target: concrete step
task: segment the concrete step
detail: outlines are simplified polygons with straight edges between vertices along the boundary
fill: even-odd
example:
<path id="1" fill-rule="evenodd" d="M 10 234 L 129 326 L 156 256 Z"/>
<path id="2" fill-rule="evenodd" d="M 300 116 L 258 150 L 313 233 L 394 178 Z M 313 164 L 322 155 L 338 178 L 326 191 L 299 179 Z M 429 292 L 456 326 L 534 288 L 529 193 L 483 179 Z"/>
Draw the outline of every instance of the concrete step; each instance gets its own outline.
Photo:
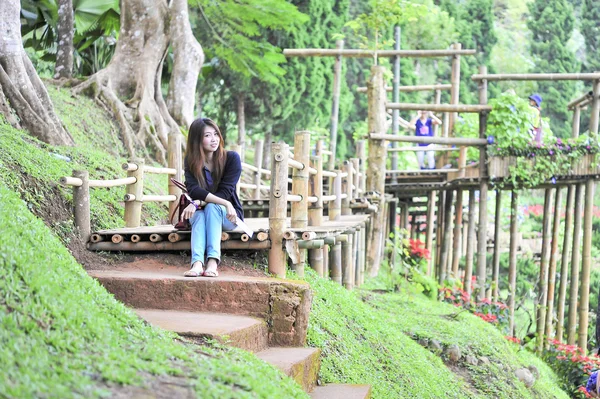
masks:
<path id="1" fill-rule="evenodd" d="M 369 399 L 371 392 L 371 385 L 338 384 L 330 384 L 316 387 L 310 394 L 311 399 Z"/>
<path id="2" fill-rule="evenodd" d="M 308 393 L 315 387 L 320 366 L 320 350 L 316 348 L 301 348 L 279 347 L 273 347 L 256 354 L 262 360 L 273 365 L 292 378 Z"/>
<path id="3" fill-rule="evenodd" d="M 148 309 L 223 313 L 248 316 L 264 320 L 269 328 L 268 341 L 270 346 L 304 346 L 312 298 L 310 287 L 306 282 L 270 278 L 230 275 L 222 275 L 216 278 L 187 278 L 182 275 L 187 268 L 179 267 L 151 265 L 147 267 L 128 268 L 124 267 L 107 270 L 94 270 L 87 272 L 97 280 L 120 301 L 133 308 Z"/>
<path id="4" fill-rule="evenodd" d="M 268 346 L 268 329 L 264 320 L 244 316 L 214 313 L 148 309 L 135 309 L 136 313 L 150 324 L 172 331 L 194 340 L 200 340 L 204 338 L 210 338 L 229 345 L 253 352 L 264 351 Z"/>

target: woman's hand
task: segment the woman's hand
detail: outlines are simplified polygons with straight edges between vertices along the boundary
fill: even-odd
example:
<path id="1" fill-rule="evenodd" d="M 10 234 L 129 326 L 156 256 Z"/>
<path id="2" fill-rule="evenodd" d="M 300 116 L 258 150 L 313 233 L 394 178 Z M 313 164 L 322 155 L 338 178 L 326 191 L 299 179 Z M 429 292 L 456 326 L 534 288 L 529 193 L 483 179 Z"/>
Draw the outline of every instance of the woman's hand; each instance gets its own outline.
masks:
<path id="1" fill-rule="evenodd" d="M 195 205 L 192 203 L 190 203 L 183 211 L 181 214 L 181 216 L 182 220 L 186 220 L 191 218 L 197 209 Z"/>
<path id="2" fill-rule="evenodd" d="M 226 212 L 227 212 L 226 217 L 229 221 L 235 224 L 236 224 L 237 220 L 237 214 L 235 209 L 231 203 L 231 202 L 228 201 L 226 206 L 225 204 Z"/>

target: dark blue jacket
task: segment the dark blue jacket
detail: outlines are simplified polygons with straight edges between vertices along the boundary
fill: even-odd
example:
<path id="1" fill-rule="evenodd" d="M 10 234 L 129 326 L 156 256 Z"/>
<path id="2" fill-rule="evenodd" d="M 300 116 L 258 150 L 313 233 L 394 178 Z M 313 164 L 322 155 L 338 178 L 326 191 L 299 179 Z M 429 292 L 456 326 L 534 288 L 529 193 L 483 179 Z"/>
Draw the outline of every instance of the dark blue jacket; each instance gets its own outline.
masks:
<path id="1" fill-rule="evenodd" d="M 236 211 L 238 217 L 242 220 L 244 219 L 244 213 L 239 199 L 236 192 L 236 186 L 240 178 L 242 169 L 240 155 L 233 151 L 227 151 L 224 172 L 221 181 L 216 189 L 213 187 L 208 190 L 201 187 L 198 181 L 190 169 L 186 158 L 184 162 L 185 182 L 188 192 L 192 199 L 205 201 L 208 194 L 210 193 L 228 201 L 231 202 Z M 205 174 L 207 172 L 203 170 Z"/>

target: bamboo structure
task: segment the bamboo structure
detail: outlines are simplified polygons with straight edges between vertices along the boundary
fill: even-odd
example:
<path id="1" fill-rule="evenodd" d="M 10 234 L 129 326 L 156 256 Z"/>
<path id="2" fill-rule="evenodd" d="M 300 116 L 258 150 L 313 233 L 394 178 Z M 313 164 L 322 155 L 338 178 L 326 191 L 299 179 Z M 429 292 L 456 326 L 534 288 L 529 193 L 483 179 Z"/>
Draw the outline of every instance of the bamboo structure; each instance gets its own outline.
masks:
<path id="1" fill-rule="evenodd" d="M 263 150 L 264 144 L 263 140 L 256 140 L 255 145 L 254 159 L 256 170 L 254 174 L 254 183 L 256 186 L 253 197 L 256 200 L 260 200 L 261 196 L 260 188 L 261 188 L 262 171 L 263 155 Z"/>
<path id="2" fill-rule="evenodd" d="M 368 262 L 368 270 L 370 275 L 376 275 L 379 269 L 384 240 L 383 234 L 384 228 L 383 209 L 385 209 L 385 171 L 387 155 L 386 151 L 388 143 L 384 140 L 370 140 L 368 160 L 369 166 L 367 177 L 367 191 L 377 193 L 379 200 L 378 204 L 380 211 L 372 217 L 372 225 L 370 241 L 367 254 Z M 380 66 L 373 66 L 371 69 L 371 76 L 367 85 L 368 89 L 368 126 L 369 132 L 385 133 L 386 127 L 386 112 L 385 108 L 386 98 L 386 94 L 384 90 L 383 79 L 384 69 Z"/>
<path id="3" fill-rule="evenodd" d="M 452 205 L 454 191 L 449 189 L 446 193 L 444 216 L 444 230 L 442 238 L 442 245 L 439 264 L 439 269 L 440 271 L 438 280 L 440 284 L 443 284 L 447 277 L 450 242 L 452 233 Z"/>
<path id="4" fill-rule="evenodd" d="M 463 190 L 457 188 L 456 193 L 455 207 L 454 230 L 452 236 L 453 237 L 452 252 L 452 256 L 451 273 L 453 278 L 458 278 L 459 272 L 459 263 L 461 255 L 461 250 L 460 246 L 461 240 L 461 232 L 463 213 Z"/>
<path id="5" fill-rule="evenodd" d="M 352 262 L 352 247 L 353 249 L 352 238 L 353 240 L 352 234 L 346 234 L 344 235 L 338 236 L 338 240 L 341 241 L 342 248 L 342 267 L 343 285 L 347 290 L 352 290 L 354 286 L 354 266 Z"/>
<path id="6" fill-rule="evenodd" d="M 292 176 L 292 195 L 297 195 L 301 197 L 299 201 L 291 203 L 291 228 L 303 228 L 308 226 L 308 188 L 309 170 L 310 148 L 310 132 L 306 131 L 295 132 L 294 144 L 295 160 L 303 166 L 300 168 L 294 168 Z M 300 263 L 292 265 L 299 277 L 304 277 L 304 265 L 307 253 L 306 249 L 300 249 Z"/>
<path id="7" fill-rule="evenodd" d="M 310 176 L 309 187 L 309 196 L 317 196 L 317 201 L 309 204 L 308 213 L 308 226 L 320 226 L 323 222 L 323 201 L 322 197 L 323 191 L 323 164 L 321 156 L 312 156 L 311 161 L 312 167 L 317 170 L 317 174 Z M 324 276 L 324 269 L 323 265 L 324 253 L 323 249 L 309 249 L 309 264 L 317 273 L 320 277 Z M 318 148 L 323 143 L 317 143 Z M 321 152 L 317 148 L 317 153 Z"/>
<path id="8" fill-rule="evenodd" d="M 460 52 L 452 56 L 451 75 L 451 84 L 450 103 L 455 106 L 459 104 L 460 78 Z M 449 115 L 448 125 L 448 131 L 451 136 L 453 131 L 454 126 L 457 116 L 457 112 L 451 112 Z M 451 47 L 455 50 L 460 51 L 462 47 L 461 43 L 454 43 Z"/>
<path id="9" fill-rule="evenodd" d="M 341 211 L 342 215 L 352 215 L 352 210 L 350 206 L 353 196 L 353 182 L 354 178 L 353 173 L 353 164 L 349 161 L 344 161 L 344 165 L 343 169 L 346 175 L 342 180 L 342 191 L 346 193 L 346 197 L 342 199 L 342 207 Z"/>
<path id="10" fill-rule="evenodd" d="M 593 82 L 593 96 L 590 119 L 590 135 L 597 138 L 600 119 L 600 76 Z"/>
<path id="11" fill-rule="evenodd" d="M 342 243 L 336 239 L 336 242 L 329 248 L 331 248 L 329 256 L 330 257 L 329 262 L 330 276 L 331 280 L 341 285 L 342 285 Z"/>
<path id="12" fill-rule="evenodd" d="M 386 108 L 393 110 L 395 109 L 407 111 L 417 111 L 419 110 L 437 112 L 448 112 L 475 113 L 488 112 L 492 110 L 491 106 L 482 104 L 478 105 L 452 104 L 428 104 L 406 103 L 388 103 Z"/>
<path id="13" fill-rule="evenodd" d="M 549 252 L 551 236 L 550 224 L 551 222 L 550 216 L 552 207 L 552 189 L 546 189 L 545 194 L 543 219 L 542 246 L 539 277 L 538 284 L 536 322 L 536 353 L 541 354 L 544 347 L 545 339 L 544 335 L 547 305 L 548 281 L 549 257 Z"/>
<path id="14" fill-rule="evenodd" d="M 435 91 L 450 90 L 453 86 L 450 84 L 434 84 L 430 85 L 417 85 L 399 86 L 399 92 L 410 92 L 431 91 Z M 367 93 L 367 88 L 365 87 L 358 87 L 356 92 Z M 386 92 L 393 92 L 393 87 L 386 87 Z M 394 100 L 394 102 L 400 102 L 395 100 Z"/>
<path id="15" fill-rule="evenodd" d="M 575 199 L 575 189 L 573 185 L 568 185 L 567 200 L 565 211 L 565 219 L 562 252 L 560 275 L 559 293 L 557 303 L 557 318 L 556 339 L 562 342 L 563 341 L 564 319 L 564 312 L 567 286 L 568 268 L 568 264 L 570 251 L 573 222 L 573 216 L 574 212 L 573 208 Z"/>
<path id="16" fill-rule="evenodd" d="M 399 96 L 400 92 L 399 90 L 400 82 L 400 56 L 395 56 L 393 60 L 393 83 L 392 100 L 395 104 L 400 102 Z M 400 120 L 399 110 L 392 110 L 392 135 L 399 136 L 399 118 Z M 401 28 L 397 24 L 394 28 L 394 50 L 400 50 L 401 46 Z M 398 167 L 398 154 L 393 152 L 391 162 L 391 168 L 395 171 Z M 392 149 L 397 148 L 397 143 L 392 141 Z M 397 182 L 396 176 L 392 176 L 392 184 Z"/>
<path id="17" fill-rule="evenodd" d="M 283 49 L 283 55 L 287 57 L 309 57 L 313 56 L 326 57 L 336 57 L 340 56 L 354 58 L 394 57 L 398 56 L 402 58 L 425 58 L 442 57 L 458 55 L 472 55 L 476 54 L 476 50 L 465 49 L 461 50 L 374 50 L 337 49 Z"/>
<path id="18" fill-rule="evenodd" d="M 122 251 L 137 252 L 160 251 L 176 251 L 189 250 L 191 242 L 183 240 L 173 242 L 167 241 L 156 242 L 144 241 L 135 243 L 130 241 L 124 241 L 122 240 L 117 243 L 106 241 L 88 244 L 88 249 L 98 251 Z M 272 246 L 269 240 L 263 242 L 255 241 L 242 242 L 241 241 L 230 240 L 221 243 L 221 249 L 249 250 L 267 250 Z"/>
<path id="19" fill-rule="evenodd" d="M 134 160 L 134 163 L 138 166 L 136 170 L 127 171 L 128 176 L 136 179 L 135 183 L 131 184 L 126 187 L 126 193 L 134 196 L 135 200 L 125 203 L 125 208 L 124 212 L 125 224 L 126 227 L 139 227 L 140 225 L 143 191 L 144 165 L 144 161 L 142 158 Z"/>
<path id="20" fill-rule="evenodd" d="M 488 82 L 493 81 L 555 81 L 578 80 L 596 80 L 600 79 L 600 73 L 539 73 L 517 74 L 480 74 L 471 75 L 472 80 L 476 81 L 487 80 Z"/>
<path id="21" fill-rule="evenodd" d="M 73 173 L 74 177 L 81 180 L 81 185 L 77 186 L 73 186 L 73 199 L 74 219 L 74 223 L 79 236 L 84 243 L 88 242 L 91 234 L 90 207 L 89 180 L 89 171 L 84 171 L 74 170 Z"/>
<path id="22" fill-rule="evenodd" d="M 579 320 L 578 343 L 579 348 L 583 351 L 583 355 L 587 353 L 587 343 L 589 319 L 589 304 L 590 276 L 592 259 L 591 255 L 592 243 L 592 230 L 593 208 L 595 184 L 594 180 L 587 180 L 585 184 L 586 188 L 585 197 L 584 215 L 583 236 L 582 260 L 581 281 L 579 300 Z"/>
<path id="23" fill-rule="evenodd" d="M 487 146 L 487 139 L 477 138 L 454 138 L 440 137 L 418 136 L 396 136 L 385 134 L 380 134 L 372 133 L 368 136 L 373 140 L 381 140 L 416 143 L 437 144 L 463 146 Z"/>
<path id="24" fill-rule="evenodd" d="M 434 276 L 439 277 L 441 271 L 440 268 L 440 261 L 442 250 L 442 241 L 445 222 L 445 209 L 446 191 L 440 190 L 438 193 L 438 200 L 437 213 L 436 217 L 438 222 L 436 228 L 436 244 L 435 261 L 435 265 Z"/>
<path id="25" fill-rule="evenodd" d="M 336 170 L 336 177 L 334 177 L 331 186 L 335 199 L 329 202 L 328 207 L 328 216 L 329 220 L 338 220 L 341 214 L 342 198 L 341 199 L 342 189 L 342 179 L 340 170 Z"/>
<path id="26" fill-rule="evenodd" d="M 287 185 L 288 163 L 289 145 L 282 143 L 273 143 L 271 146 L 271 156 L 272 160 L 270 189 L 271 197 L 269 204 L 269 234 L 271 242 L 268 258 L 269 272 L 281 278 L 285 278 L 286 272 L 286 255 L 283 248 L 283 234 L 286 229 L 287 199 Z"/>
<path id="27" fill-rule="evenodd" d="M 469 209 L 468 214 L 468 227 L 467 246 L 465 266 L 464 289 L 470 296 L 472 292 L 472 285 L 471 283 L 473 270 L 474 256 L 474 248 L 476 239 L 475 230 L 475 189 L 469 189 L 469 200 L 468 205 Z"/>
<path id="28" fill-rule="evenodd" d="M 562 205 L 562 193 L 559 186 L 556 190 L 554 206 L 554 211 L 552 231 L 552 239 L 550 253 L 550 258 L 548 274 L 548 290 L 545 305 L 547 309 L 545 330 L 546 344 L 545 348 L 547 349 L 548 345 L 547 341 L 553 336 L 553 324 L 556 272 L 558 257 L 558 245 L 560 221 L 560 212 Z"/>
<path id="29" fill-rule="evenodd" d="M 577 305 L 578 300 L 579 282 L 580 252 L 582 217 L 582 204 L 583 184 L 577 184 L 575 192 L 574 221 L 571 263 L 569 299 L 568 319 L 567 334 L 567 344 L 574 345 L 576 341 Z"/>
<path id="30" fill-rule="evenodd" d="M 494 242 L 492 282 L 489 298 L 495 301 L 499 301 L 499 289 L 500 255 L 500 243 L 501 221 L 502 197 L 502 191 L 497 189 L 496 194 L 495 221 L 494 236 Z"/>
<path id="31" fill-rule="evenodd" d="M 479 214 L 478 249 L 477 276 L 477 284 L 478 286 L 477 297 L 480 301 L 485 296 L 487 251 L 487 215 L 488 217 L 487 206 L 488 188 L 486 164 L 486 154 L 485 147 L 481 147 L 480 152 L 479 169 L 480 184 Z M 482 111 L 479 115 L 479 139 L 485 139 L 487 135 L 487 113 Z M 487 104 L 487 81 L 483 80 L 479 82 L 479 101 L 481 105 Z M 479 71 L 483 74 L 487 72 L 486 67 L 482 66 Z"/>
<path id="32" fill-rule="evenodd" d="M 509 301 L 508 305 L 509 309 L 509 336 L 514 337 L 515 335 L 515 307 L 516 285 L 517 263 L 518 231 L 518 192 L 513 190 L 511 196 L 511 206 L 510 229 L 509 266 L 509 273 L 508 277 L 509 287 Z"/>
<path id="33" fill-rule="evenodd" d="M 329 159 L 328 169 L 332 170 L 335 168 L 335 162 L 337 146 L 337 135 L 339 115 L 339 103 L 341 86 L 342 72 L 342 55 L 336 55 L 334 66 L 333 95 L 330 129 L 330 150 L 333 154 Z M 336 50 L 342 51 L 344 46 L 344 40 L 338 40 L 336 43 Z"/>
<path id="34" fill-rule="evenodd" d="M 180 182 L 183 182 L 182 145 L 182 135 L 178 132 L 171 132 L 168 136 L 168 167 L 175 170 L 174 179 Z M 168 179 L 168 191 L 169 195 L 173 195 L 178 198 L 182 191 Z M 172 214 L 177 204 L 175 201 L 169 203 L 169 215 Z"/>

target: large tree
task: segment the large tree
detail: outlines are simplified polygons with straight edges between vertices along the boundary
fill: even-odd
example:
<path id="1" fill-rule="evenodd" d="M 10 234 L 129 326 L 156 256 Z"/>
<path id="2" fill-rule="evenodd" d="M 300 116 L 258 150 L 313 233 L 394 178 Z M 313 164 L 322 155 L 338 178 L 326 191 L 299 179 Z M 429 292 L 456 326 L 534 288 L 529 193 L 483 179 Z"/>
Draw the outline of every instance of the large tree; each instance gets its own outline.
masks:
<path id="1" fill-rule="evenodd" d="M 581 17 L 581 32 L 585 39 L 586 56 L 583 68 L 585 72 L 589 72 L 600 71 L 600 3 L 596 0 L 582 0 Z"/>
<path id="2" fill-rule="evenodd" d="M 527 24 L 532 34 L 531 41 L 531 52 L 535 59 L 535 65 L 534 72 L 572 73 L 580 69 L 573 52 L 568 49 L 567 44 L 573 32 L 574 24 L 573 7 L 565 0 L 535 0 L 528 4 L 530 15 Z M 557 82 L 540 82 L 538 86 L 539 91 L 543 98 L 543 114 L 550 117 L 552 131 L 559 137 L 567 137 L 571 136 L 570 117 L 567 108 L 568 103 L 576 93 L 576 87 L 574 83 L 569 81 L 561 81 Z"/>
<path id="3" fill-rule="evenodd" d="M 71 78 L 73 70 L 73 54 L 74 48 L 73 44 L 74 32 L 74 27 L 73 4 L 72 0 L 58 0 L 58 21 L 57 25 L 58 39 L 54 78 Z"/>
<path id="4" fill-rule="evenodd" d="M 193 119 L 193 107 L 198 74 L 205 58 L 201 47 L 192 34 L 190 25 L 186 0 L 122 0 L 121 5 L 121 20 L 119 37 L 115 53 L 108 66 L 77 87 L 76 91 L 89 91 L 102 103 L 113 111 L 121 127 L 124 143 L 131 155 L 152 148 L 156 159 L 165 163 L 168 134 L 179 132 L 179 124 L 187 128 Z M 172 46 L 174 60 L 167 102 L 165 102 L 161 90 L 163 64 L 170 45 Z"/>
<path id="5" fill-rule="evenodd" d="M 0 111 L 9 123 L 16 127 L 26 128 L 31 134 L 50 144 L 57 145 L 73 145 L 73 139 L 63 127 L 54 110 L 46 89 L 25 52 L 21 39 L 20 20 L 20 0 L 1 0 L 0 5 L 0 66 Z"/>

